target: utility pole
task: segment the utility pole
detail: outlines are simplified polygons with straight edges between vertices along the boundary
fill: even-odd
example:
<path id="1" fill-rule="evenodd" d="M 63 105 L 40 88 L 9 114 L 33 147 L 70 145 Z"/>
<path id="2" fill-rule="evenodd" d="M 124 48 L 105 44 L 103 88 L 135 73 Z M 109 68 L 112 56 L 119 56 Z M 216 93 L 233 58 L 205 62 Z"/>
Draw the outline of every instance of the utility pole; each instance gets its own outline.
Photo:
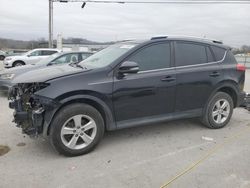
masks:
<path id="1" fill-rule="evenodd" d="M 53 0 L 49 0 L 49 39 L 48 44 L 49 42 L 49 48 L 53 48 Z"/>

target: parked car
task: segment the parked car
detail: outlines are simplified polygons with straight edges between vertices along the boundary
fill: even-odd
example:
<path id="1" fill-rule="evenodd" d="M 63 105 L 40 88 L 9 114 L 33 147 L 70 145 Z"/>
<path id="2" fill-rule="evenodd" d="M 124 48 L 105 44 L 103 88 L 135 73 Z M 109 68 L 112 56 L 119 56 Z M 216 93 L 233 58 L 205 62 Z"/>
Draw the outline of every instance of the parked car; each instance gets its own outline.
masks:
<path id="1" fill-rule="evenodd" d="M 8 56 L 12 56 L 21 55 L 29 51 L 30 50 L 26 50 L 20 49 L 21 50 L 15 49 L 17 50 L 10 50 L 6 51 L 6 58 Z"/>
<path id="2" fill-rule="evenodd" d="M 9 50 L 5 52 L 0 50 L 0 59 L 1 61 L 5 59 L 6 57 L 13 56 L 21 55 L 27 52 L 27 50 Z"/>
<path id="3" fill-rule="evenodd" d="M 19 66 L 30 64 L 32 64 L 36 63 L 42 59 L 43 59 L 55 53 L 57 53 L 61 51 L 57 49 L 50 49 L 46 48 L 42 49 L 42 48 L 40 49 L 36 49 L 29 51 L 28 52 L 21 55 L 13 56 L 6 57 L 4 60 L 4 66 L 5 68 L 9 68 Z"/>
<path id="4" fill-rule="evenodd" d="M 0 61 L 4 60 L 6 56 L 6 53 L 5 52 L 0 50 Z"/>
<path id="5" fill-rule="evenodd" d="M 20 66 L 9 69 L 7 69 L 0 71 L 0 90 L 7 90 L 13 85 L 12 82 L 13 78 L 17 77 L 18 75 L 26 73 L 29 71 L 45 67 L 56 65 L 60 65 L 72 63 L 78 63 L 85 59 L 94 53 L 90 52 L 60 52 L 62 53 L 57 53 L 50 56 L 42 60 L 35 64 L 26 65 L 24 66 Z"/>
<path id="6" fill-rule="evenodd" d="M 11 108 L 15 109 L 14 120 L 24 133 L 33 136 L 42 135 L 49 138 L 51 144 L 59 153 L 69 156 L 76 156 L 90 152 L 100 141 L 106 131 L 114 130 L 169 120 L 185 118 L 200 118 L 203 124 L 209 128 L 216 129 L 224 127 L 230 120 L 234 109 L 244 102 L 245 93 L 243 91 L 245 76 L 245 65 L 238 64 L 229 48 L 219 42 L 200 39 L 169 37 L 157 37 L 146 41 L 129 41 L 113 45 L 91 56 L 75 66 L 65 65 L 31 71 L 17 77 L 13 80 L 17 85 L 11 89 L 9 95 Z"/>

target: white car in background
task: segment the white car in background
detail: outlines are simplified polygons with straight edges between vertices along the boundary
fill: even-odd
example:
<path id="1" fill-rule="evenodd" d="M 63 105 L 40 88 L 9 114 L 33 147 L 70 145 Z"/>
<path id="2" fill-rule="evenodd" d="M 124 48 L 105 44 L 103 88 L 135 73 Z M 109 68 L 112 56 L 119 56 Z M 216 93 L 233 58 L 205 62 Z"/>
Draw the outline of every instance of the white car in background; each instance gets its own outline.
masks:
<path id="1" fill-rule="evenodd" d="M 19 66 L 30 64 L 34 64 L 43 59 L 51 55 L 56 53 L 61 52 L 61 50 L 55 49 L 43 48 L 39 48 L 41 49 L 36 49 L 29 51 L 28 52 L 21 55 L 15 56 L 10 56 L 5 58 L 3 63 L 5 68 L 9 68 Z"/>

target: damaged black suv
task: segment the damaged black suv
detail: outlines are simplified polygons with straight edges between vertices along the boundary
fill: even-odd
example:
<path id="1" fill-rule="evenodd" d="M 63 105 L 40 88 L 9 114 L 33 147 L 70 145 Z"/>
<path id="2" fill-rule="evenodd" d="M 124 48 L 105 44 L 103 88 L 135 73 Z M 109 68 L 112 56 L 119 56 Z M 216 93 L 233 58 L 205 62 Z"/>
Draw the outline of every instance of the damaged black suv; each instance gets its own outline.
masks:
<path id="1" fill-rule="evenodd" d="M 145 41 L 128 41 L 113 45 L 97 53 L 78 64 L 74 64 L 44 68 L 26 73 L 15 78 L 15 86 L 11 88 L 9 92 L 10 108 L 14 109 L 14 120 L 18 127 L 22 127 L 23 133 L 33 136 L 41 135 L 49 138 L 52 145 L 59 153 L 69 156 L 81 155 L 89 152 L 96 146 L 103 136 L 105 131 L 113 130 L 163 121 L 184 118 L 199 117 L 204 125 L 210 128 L 222 128 L 229 122 L 234 109 L 242 103 L 245 95 L 243 91 L 245 76 L 245 67 L 237 63 L 229 47 L 224 45 L 217 41 L 210 41 L 202 39 L 167 37 L 158 37 Z"/>

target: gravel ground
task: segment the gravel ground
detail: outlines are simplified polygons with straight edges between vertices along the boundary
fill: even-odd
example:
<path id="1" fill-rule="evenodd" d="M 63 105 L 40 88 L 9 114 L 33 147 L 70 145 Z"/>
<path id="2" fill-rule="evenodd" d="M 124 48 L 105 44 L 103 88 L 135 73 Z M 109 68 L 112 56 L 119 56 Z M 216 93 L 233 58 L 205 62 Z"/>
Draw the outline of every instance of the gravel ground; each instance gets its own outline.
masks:
<path id="1" fill-rule="evenodd" d="M 21 134 L 21 131 L 11 122 L 12 118 L 12 112 L 8 107 L 8 103 L 6 97 L 0 96 L 0 145 L 8 146 L 11 150 L 4 155 L 0 156 L 0 187 L 6 188 L 25 187 L 34 187 L 38 188 L 51 187 L 65 188 L 69 187 L 100 188 L 158 188 L 165 184 L 165 187 L 182 188 L 190 187 L 215 188 L 250 188 L 250 149 L 249 145 L 250 141 L 250 112 L 240 108 L 235 110 L 231 122 L 225 128 L 217 130 L 213 130 L 205 128 L 196 119 L 181 120 L 141 127 L 122 130 L 107 133 L 99 146 L 91 153 L 80 157 L 68 158 L 58 155 L 50 146 L 48 142 L 41 139 L 33 140 Z M 250 72 L 247 73 L 246 90 L 250 92 Z"/>

